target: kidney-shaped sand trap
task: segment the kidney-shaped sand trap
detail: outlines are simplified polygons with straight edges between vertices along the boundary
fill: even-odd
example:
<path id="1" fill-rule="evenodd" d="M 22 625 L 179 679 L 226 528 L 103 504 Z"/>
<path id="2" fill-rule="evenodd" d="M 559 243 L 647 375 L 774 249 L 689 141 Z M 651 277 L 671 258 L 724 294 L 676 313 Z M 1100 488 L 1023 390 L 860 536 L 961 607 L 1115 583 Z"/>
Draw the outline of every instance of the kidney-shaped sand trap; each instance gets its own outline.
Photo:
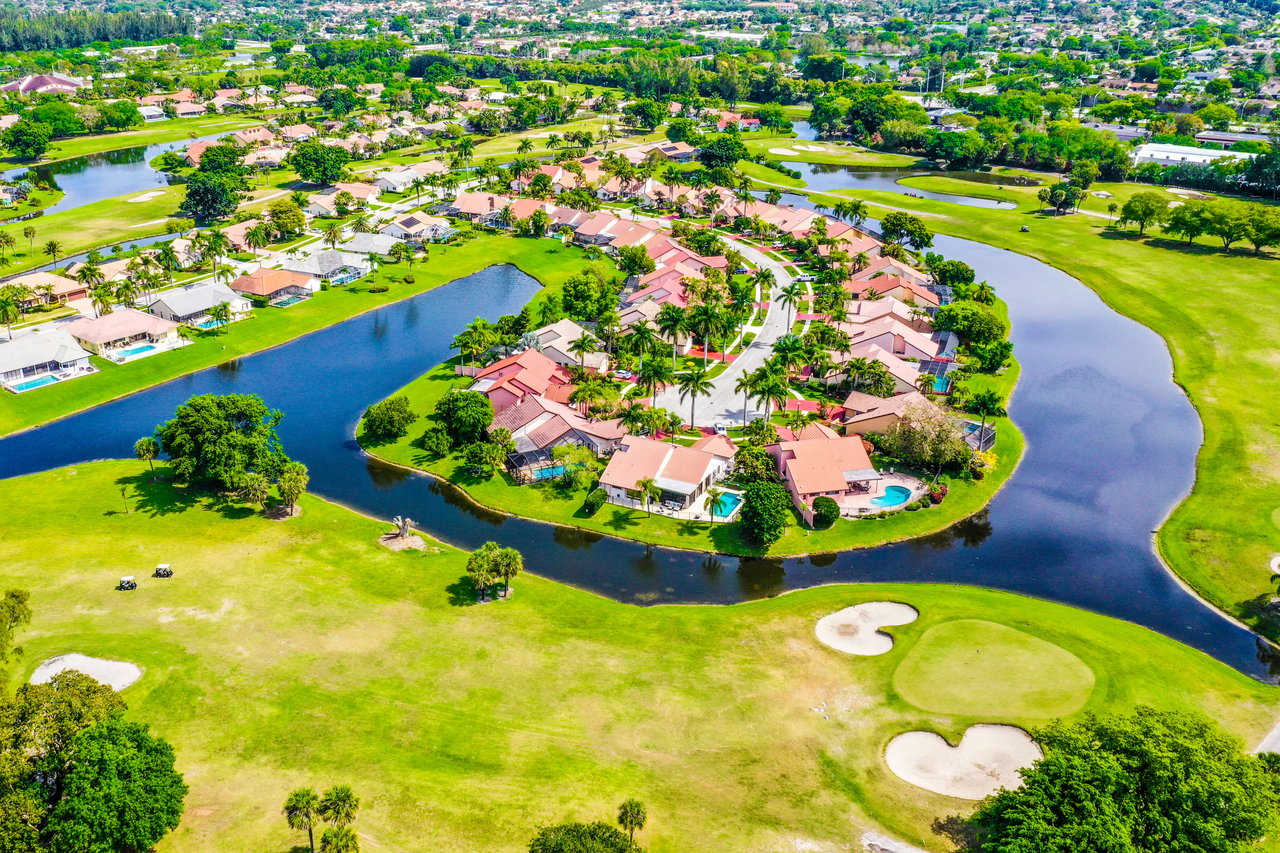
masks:
<path id="1" fill-rule="evenodd" d="M 816 635 L 821 642 L 840 651 L 851 654 L 868 656 L 885 654 L 892 649 L 895 640 L 878 630 L 883 627 L 907 624 L 918 619 L 918 612 L 911 606 L 896 602 L 867 602 L 843 609 L 820 619 L 816 626 Z"/>
<path id="2" fill-rule="evenodd" d="M 71 653 L 48 659 L 39 665 L 30 679 L 31 683 L 37 684 L 48 683 L 57 675 L 68 670 L 78 671 L 117 691 L 123 690 L 140 679 L 142 672 L 139 667 L 131 663 L 91 657 L 76 653 Z"/>
<path id="3" fill-rule="evenodd" d="M 969 727 L 958 746 L 952 747 L 943 737 L 931 732 L 915 731 L 902 734 L 890 741 L 885 750 L 885 761 L 891 771 L 908 783 L 944 795 L 977 801 L 1003 788 L 1013 789 L 1023 784 L 1017 771 L 1029 766 L 1042 757 L 1042 751 L 1023 729 L 1005 725 L 980 724 Z"/>

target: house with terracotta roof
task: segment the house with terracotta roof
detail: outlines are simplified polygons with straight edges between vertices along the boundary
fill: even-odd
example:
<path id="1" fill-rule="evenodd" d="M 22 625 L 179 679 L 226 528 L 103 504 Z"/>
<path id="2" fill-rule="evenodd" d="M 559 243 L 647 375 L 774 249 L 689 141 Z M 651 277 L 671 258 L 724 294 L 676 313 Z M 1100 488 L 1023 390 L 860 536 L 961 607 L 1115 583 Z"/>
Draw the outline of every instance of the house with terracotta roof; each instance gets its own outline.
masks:
<path id="1" fill-rule="evenodd" d="M 177 333 L 179 323 L 135 309 L 124 307 L 94 318 L 79 318 L 62 327 L 91 353 L 117 361 L 124 361 L 135 357 L 181 346 L 184 342 Z"/>
<path id="2" fill-rule="evenodd" d="M 81 79 L 53 72 L 29 75 L 0 86 L 0 91 L 11 92 L 21 94 L 73 94 L 79 89 L 89 87 L 89 83 Z"/>
<path id="3" fill-rule="evenodd" d="M 876 296 L 891 296 L 905 303 L 917 305 L 923 308 L 937 308 L 940 304 L 940 297 L 922 285 L 913 282 L 901 276 L 891 274 L 860 281 L 849 281 L 844 284 L 844 288 L 854 299 L 865 299 Z"/>
<path id="4" fill-rule="evenodd" d="M 555 398 L 568 395 L 558 395 L 551 393 L 555 388 L 568 389 L 573 388 L 571 376 L 564 367 L 536 350 L 527 350 L 490 364 L 475 374 L 475 382 L 470 389 L 481 393 L 490 399 L 495 412 L 500 412 L 531 395 L 549 396 Z"/>
<path id="5" fill-rule="evenodd" d="M 65 302 L 85 298 L 88 294 L 88 287 L 72 278 L 49 272 L 33 272 L 4 281 L 6 285 L 18 285 L 26 288 L 32 292 L 35 300 L 51 303 L 60 301 Z"/>
<path id="6" fill-rule="evenodd" d="M 229 138 L 242 147 L 252 147 L 272 143 L 275 139 L 275 135 L 268 128 L 261 126 L 234 131 Z"/>
<path id="7" fill-rule="evenodd" d="M 510 430 L 518 454 L 542 458 L 557 445 L 574 444 L 588 447 L 600 457 L 616 450 L 628 431 L 616 419 L 603 421 L 589 419 L 571 406 L 537 395 L 529 395 L 495 415 L 491 428 L 501 427 Z"/>
<path id="8" fill-rule="evenodd" d="M 765 448 L 775 459 L 784 484 L 791 494 L 794 504 L 808 525 L 813 523 L 813 501 L 820 496 L 830 497 L 838 503 L 844 499 L 878 493 L 883 477 L 873 466 L 861 436 L 833 437 L 824 436 L 793 441 L 781 441 Z"/>
<path id="9" fill-rule="evenodd" d="M 287 142 L 301 142 L 314 138 L 318 133 L 315 128 L 307 124 L 296 124 L 281 127 L 280 130 L 281 137 Z"/>
<path id="10" fill-rule="evenodd" d="M 630 435 L 623 439 L 601 476 L 600 485 L 605 489 L 609 502 L 628 507 L 641 507 L 640 482 L 650 479 L 662 493 L 654 505 L 677 511 L 687 510 L 694 506 L 710 486 L 722 479 L 730 472 L 736 448 L 730 441 L 707 442 L 691 447 Z"/>
<path id="11" fill-rule="evenodd" d="M 269 304 L 281 307 L 286 307 L 308 298 L 320 289 L 320 281 L 310 275 L 281 269 L 270 269 L 261 267 L 255 271 L 241 276 L 228 284 L 231 290 L 248 296 L 267 300 Z"/>
<path id="12" fill-rule="evenodd" d="M 255 218 L 231 224 L 222 229 L 222 233 L 228 240 L 235 251 L 244 252 L 251 249 L 246 241 L 248 232 L 261 224 L 261 220 Z"/>
<path id="13" fill-rule="evenodd" d="M 933 406 L 926 396 L 917 390 L 907 392 L 883 398 L 857 391 L 851 391 L 843 404 L 843 421 L 846 433 L 863 435 L 883 432 L 903 419 L 903 414 L 909 406 Z"/>
<path id="14" fill-rule="evenodd" d="M 183 159 L 189 166 L 198 167 L 203 154 L 207 149 L 218 143 L 211 141 L 197 141 L 188 146 L 183 155 Z"/>

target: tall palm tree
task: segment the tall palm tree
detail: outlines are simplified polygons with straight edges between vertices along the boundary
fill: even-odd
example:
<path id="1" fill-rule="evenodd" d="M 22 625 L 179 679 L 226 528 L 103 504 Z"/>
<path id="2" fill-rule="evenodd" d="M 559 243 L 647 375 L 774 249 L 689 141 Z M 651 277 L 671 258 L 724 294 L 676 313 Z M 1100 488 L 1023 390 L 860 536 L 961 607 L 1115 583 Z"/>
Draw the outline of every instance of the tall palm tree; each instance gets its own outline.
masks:
<path id="1" fill-rule="evenodd" d="M 637 374 L 638 384 L 648 389 L 650 398 L 655 397 L 657 386 L 672 382 L 674 377 L 674 370 L 663 358 L 643 358 L 640 363 Z"/>
<path id="2" fill-rule="evenodd" d="M 50 240 L 44 244 L 42 251 L 44 255 L 51 258 L 53 263 L 56 264 L 63 253 L 62 244 L 56 240 Z"/>
<path id="3" fill-rule="evenodd" d="M 124 305 L 130 307 L 134 307 L 138 297 L 137 289 L 133 281 L 128 277 L 117 282 L 115 288 L 115 297 L 118 304 Z"/>
<path id="4" fill-rule="evenodd" d="M 650 505 L 650 501 L 660 499 L 662 493 L 660 489 L 652 478 L 644 478 L 637 481 L 636 485 L 638 496 L 647 515 L 651 516 Z"/>
<path id="5" fill-rule="evenodd" d="M 666 303 L 659 310 L 654 320 L 658 329 L 672 345 L 672 369 L 675 370 L 677 352 L 680 335 L 687 330 L 688 317 L 685 309 L 673 303 Z"/>
<path id="6" fill-rule="evenodd" d="M 6 293 L 0 293 L 0 322 L 6 326 L 7 334 L 9 340 L 13 340 L 12 331 L 12 324 L 19 321 L 22 315 L 21 308 L 16 298 Z"/>
<path id="7" fill-rule="evenodd" d="M 290 828 L 296 831 L 306 830 L 308 834 L 309 849 L 311 853 L 315 853 L 315 847 L 313 831 L 318 818 L 319 799 L 314 789 L 310 788 L 300 788 L 293 791 L 287 798 L 283 808 L 283 813 Z"/>
<path id="8" fill-rule="evenodd" d="M 704 303 L 695 306 L 688 312 L 689 329 L 702 338 L 704 351 L 703 360 L 703 365 L 705 369 L 709 357 L 709 352 L 712 348 L 712 339 L 721 324 L 721 312 L 718 306 L 708 303 Z"/>
<path id="9" fill-rule="evenodd" d="M 349 827 L 343 826 L 327 828 L 321 838 L 321 853 L 358 853 L 359 849 L 358 835 Z"/>
<path id="10" fill-rule="evenodd" d="M 89 293 L 92 305 L 96 313 L 101 316 L 112 312 L 113 304 L 115 293 L 112 288 L 104 283 L 96 286 Z"/>
<path id="11" fill-rule="evenodd" d="M 787 327 L 789 331 L 792 327 L 795 310 L 806 294 L 806 289 L 803 283 L 793 280 L 782 288 L 780 292 L 780 301 L 788 310 L 788 320 Z"/>
<path id="12" fill-rule="evenodd" d="M 981 415 L 980 429 L 978 435 L 980 441 L 984 430 L 987 417 L 998 417 L 1006 414 L 1002 399 L 998 393 L 990 390 L 974 394 L 968 407 L 973 412 Z"/>
<path id="13" fill-rule="evenodd" d="M 629 838 L 634 846 L 634 835 L 636 831 L 643 828 L 647 819 L 646 809 L 642 803 L 634 799 L 628 799 L 619 806 L 617 820 L 620 826 L 629 833 Z"/>
<path id="14" fill-rule="evenodd" d="M 771 413 L 771 406 L 776 403 L 782 409 L 788 396 L 788 388 L 784 371 L 776 362 L 770 361 L 756 370 L 753 374 L 753 394 L 765 403 L 765 418 L 768 419 Z"/>
<path id="15" fill-rule="evenodd" d="M 807 348 L 804 342 L 799 336 L 792 334 L 787 334 L 780 337 L 773 345 L 773 352 L 778 364 L 784 369 L 784 376 L 789 380 L 790 374 L 792 370 L 802 364 L 807 354 Z"/>
<path id="16" fill-rule="evenodd" d="M 705 493 L 705 504 L 710 517 L 710 521 L 714 523 L 719 503 L 725 494 L 724 490 L 713 486 L 708 488 Z"/>
<path id="17" fill-rule="evenodd" d="M 349 785 L 336 785 L 326 791 L 320 800 L 317 813 L 328 823 L 336 827 L 342 827 L 350 825 L 355 820 L 359 807 L 359 800 Z"/>
<path id="18" fill-rule="evenodd" d="M 750 397 L 756 392 L 758 381 L 757 373 L 744 371 L 736 380 L 734 389 L 735 393 L 742 393 L 744 401 L 743 420 L 743 427 L 746 427 L 748 419 Z"/>
<path id="19" fill-rule="evenodd" d="M 599 351 L 598 343 L 597 339 L 587 332 L 583 334 L 569 343 L 568 347 L 570 352 L 579 357 L 579 366 L 585 369 L 585 355 Z"/>
<path id="20" fill-rule="evenodd" d="M 629 333 L 627 337 L 627 342 L 632 353 L 642 357 L 653 350 L 659 342 L 654 328 L 645 320 L 632 323 L 628 327 Z"/>
<path id="21" fill-rule="evenodd" d="M 713 387 L 713 383 L 704 365 L 696 365 L 693 369 L 677 377 L 677 383 L 680 389 L 680 397 L 682 401 L 687 397 L 690 401 L 691 408 L 690 425 L 695 425 L 696 401 L 699 396 L 709 395 Z"/>
<path id="22" fill-rule="evenodd" d="M 342 225 L 338 223 L 333 223 L 325 228 L 323 235 L 324 242 L 329 245 L 331 249 L 336 249 L 336 246 L 342 241 L 343 231 Z"/>
<path id="23" fill-rule="evenodd" d="M 619 425 L 633 434 L 650 423 L 649 411 L 642 403 L 632 402 L 631 404 L 621 407 L 617 413 Z"/>

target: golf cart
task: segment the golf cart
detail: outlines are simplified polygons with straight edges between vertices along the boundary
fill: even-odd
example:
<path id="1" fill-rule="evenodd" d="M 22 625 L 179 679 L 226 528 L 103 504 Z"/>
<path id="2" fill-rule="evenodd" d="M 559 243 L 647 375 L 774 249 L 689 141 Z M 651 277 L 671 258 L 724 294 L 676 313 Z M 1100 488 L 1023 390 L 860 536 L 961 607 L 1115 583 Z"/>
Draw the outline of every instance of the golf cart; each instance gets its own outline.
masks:
<path id="1" fill-rule="evenodd" d="M 152 576 L 159 578 L 169 578 L 173 577 L 173 572 L 169 564 L 158 564 Z"/>
<path id="2" fill-rule="evenodd" d="M 137 584 L 133 576 L 122 576 L 116 588 L 119 591 L 131 591 L 137 589 Z"/>

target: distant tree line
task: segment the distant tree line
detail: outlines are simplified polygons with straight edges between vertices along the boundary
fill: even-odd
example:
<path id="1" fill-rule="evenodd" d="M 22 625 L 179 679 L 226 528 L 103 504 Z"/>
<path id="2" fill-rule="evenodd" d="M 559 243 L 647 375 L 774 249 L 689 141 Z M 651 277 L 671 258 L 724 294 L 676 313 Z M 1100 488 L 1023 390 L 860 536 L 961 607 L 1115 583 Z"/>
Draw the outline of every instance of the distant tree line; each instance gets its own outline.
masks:
<path id="1" fill-rule="evenodd" d="M 193 20 L 187 15 L 174 15 L 163 12 L 143 13 L 132 11 L 117 12 L 77 11 L 50 13 L 33 13 L 8 10 L 0 12 L 0 50 L 7 52 L 80 47 L 94 42 L 124 40 L 146 42 L 173 36 L 185 36 L 191 31 Z"/>

